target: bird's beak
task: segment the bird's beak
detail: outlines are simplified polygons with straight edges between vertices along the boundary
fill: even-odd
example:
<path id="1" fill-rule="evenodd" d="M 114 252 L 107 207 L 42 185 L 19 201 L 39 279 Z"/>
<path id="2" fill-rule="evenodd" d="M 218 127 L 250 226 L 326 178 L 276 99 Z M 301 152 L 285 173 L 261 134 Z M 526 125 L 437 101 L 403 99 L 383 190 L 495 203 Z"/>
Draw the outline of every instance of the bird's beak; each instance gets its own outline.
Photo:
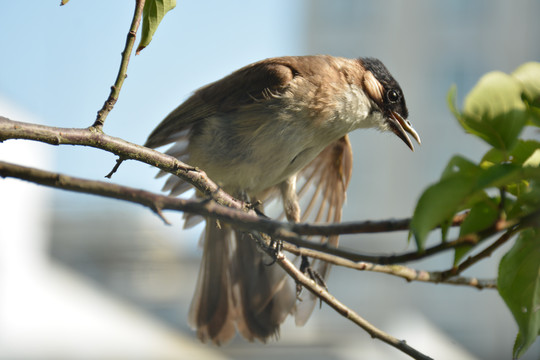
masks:
<path id="1" fill-rule="evenodd" d="M 418 144 L 422 144 L 420 138 L 418 134 L 411 125 L 409 121 L 404 119 L 401 115 L 396 112 L 391 112 L 390 116 L 388 119 L 391 129 L 399 138 L 403 140 L 412 151 L 414 151 L 413 145 L 407 134 L 407 132 L 416 140 Z"/>

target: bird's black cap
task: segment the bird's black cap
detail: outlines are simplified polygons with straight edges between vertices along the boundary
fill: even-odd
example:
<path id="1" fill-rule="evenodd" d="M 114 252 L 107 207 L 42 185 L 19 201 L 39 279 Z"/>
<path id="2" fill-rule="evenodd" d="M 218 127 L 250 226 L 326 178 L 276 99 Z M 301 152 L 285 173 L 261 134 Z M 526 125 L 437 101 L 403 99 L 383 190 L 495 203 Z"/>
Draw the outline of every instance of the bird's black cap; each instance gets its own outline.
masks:
<path id="1" fill-rule="evenodd" d="M 384 90 L 379 105 L 384 112 L 389 112 L 391 111 L 399 113 L 405 120 L 408 116 L 408 111 L 402 89 L 399 84 L 390 73 L 383 63 L 379 60 L 375 58 L 371 58 L 360 58 L 359 60 L 366 71 L 371 72 L 375 78 L 382 86 Z"/>

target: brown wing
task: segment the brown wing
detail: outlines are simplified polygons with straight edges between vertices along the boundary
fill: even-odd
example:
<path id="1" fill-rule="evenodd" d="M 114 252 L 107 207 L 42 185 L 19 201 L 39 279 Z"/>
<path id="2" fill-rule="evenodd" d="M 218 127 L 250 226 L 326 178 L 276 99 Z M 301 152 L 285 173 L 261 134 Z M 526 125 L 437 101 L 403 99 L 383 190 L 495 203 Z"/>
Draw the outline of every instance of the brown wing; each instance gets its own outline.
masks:
<path id="1" fill-rule="evenodd" d="M 309 165 L 304 168 L 300 174 L 305 180 L 298 192 L 300 199 L 305 198 L 309 200 L 302 215 L 302 221 L 325 222 L 334 223 L 341 222 L 342 208 L 346 199 L 346 191 L 352 174 L 352 151 L 349 139 L 347 134 L 324 149 Z M 303 296 L 309 297 L 297 305 L 296 314 L 296 325 L 302 325 L 306 322 L 316 303 L 314 296 L 310 293 Z M 329 267 L 328 263 L 315 260 L 311 264 L 312 268 L 324 278 L 328 275 Z M 338 236 L 321 237 L 320 241 L 326 241 L 333 246 L 338 246 Z"/>
<path id="2" fill-rule="evenodd" d="M 341 219 L 342 210 L 346 197 L 346 190 L 349 183 L 352 171 L 352 151 L 348 135 L 345 136 L 326 147 L 312 162 L 301 171 L 300 176 L 305 178 L 305 182 L 300 188 L 298 192 L 299 199 L 303 197 L 307 194 L 311 186 L 315 187 L 312 197 L 304 211 L 302 217 L 302 221 L 307 221 L 318 203 L 319 207 L 312 222 L 339 222 Z"/>
<path id="3" fill-rule="evenodd" d="M 267 99 L 284 91 L 297 72 L 294 67 L 294 62 L 287 61 L 288 58 L 276 58 L 261 61 L 247 66 L 216 82 L 210 84 L 198 90 L 188 99 L 169 114 L 154 130 L 146 141 L 145 146 L 154 148 L 176 141 L 184 136 L 194 124 L 201 120 L 212 116 L 216 114 L 233 112 L 240 107 Z"/>
<path id="4" fill-rule="evenodd" d="M 215 115 L 233 112 L 239 108 L 253 103 L 263 101 L 286 90 L 289 83 L 297 72 L 295 68 L 294 58 L 276 58 L 261 61 L 247 66 L 216 82 L 210 84 L 198 90 L 189 98 L 169 114 L 154 130 L 147 139 L 145 146 L 155 148 L 171 143 L 175 143 L 166 153 L 184 162 L 189 162 L 188 144 L 190 132 L 194 125 L 205 119 Z M 174 176 L 169 176 L 162 191 L 170 191 L 170 195 L 179 195 L 190 189 L 190 185 L 179 178 Z M 159 171 L 158 177 L 166 175 L 164 171 Z"/>

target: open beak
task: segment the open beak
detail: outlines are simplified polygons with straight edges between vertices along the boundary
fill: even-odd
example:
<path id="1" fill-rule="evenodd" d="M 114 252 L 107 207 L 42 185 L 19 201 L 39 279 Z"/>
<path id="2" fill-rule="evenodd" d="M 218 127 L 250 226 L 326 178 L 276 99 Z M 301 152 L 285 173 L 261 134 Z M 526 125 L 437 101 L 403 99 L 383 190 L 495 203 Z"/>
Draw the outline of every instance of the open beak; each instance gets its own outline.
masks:
<path id="1" fill-rule="evenodd" d="M 388 119 L 391 129 L 399 138 L 403 140 L 412 151 L 414 151 L 413 145 L 407 134 L 407 132 L 416 140 L 418 144 L 422 144 L 420 138 L 418 134 L 411 125 L 409 121 L 404 119 L 401 115 L 396 112 L 392 112 Z"/>

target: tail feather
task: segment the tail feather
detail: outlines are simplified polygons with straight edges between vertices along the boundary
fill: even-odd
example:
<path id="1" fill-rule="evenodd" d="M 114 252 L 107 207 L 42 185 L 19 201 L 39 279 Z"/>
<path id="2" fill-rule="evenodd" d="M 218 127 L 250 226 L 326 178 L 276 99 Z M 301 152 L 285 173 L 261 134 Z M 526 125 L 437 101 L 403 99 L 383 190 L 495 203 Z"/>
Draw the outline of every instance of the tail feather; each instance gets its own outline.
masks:
<path id="1" fill-rule="evenodd" d="M 195 294 L 191 304 L 189 318 L 190 325 L 197 330 L 198 337 L 204 342 L 210 340 L 219 345 L 232 339 L 236 333 L 234 324 L 235 312 L 232 299 L 230 274 L 229 269 L 229 257 L 232 232 L 228 229 L 221 229 L 214 220 L 207 220 L 202 261 Z"/>
<path id="2" fill-rule="evenodd" d="M 232 339 L 237 331 L 245 338 L 250 341 L 258 340 L 264 342 L 273 337 L 278 337 L 280 325 L 294 309 L 296 296 L 294 288 L 283 270 L 275 264 L 270 265 L 271 259 L 257 249 L 257 245 L 249 235 L 239 232 L 233 232 L 228 226 L 219 227 L 215 220 L 208 220 L 204 240 L 203 258 L 199 274 L 196 291 L 191 305 L 189 319 L 190 325 L 197 330 L 197 335 L 203 342 L 211 341 L 217 344 L 222 344 Z"/>
<path id="3" fill-rule="evenodd" d="M 286 274 L 277 264 L 272 264 L 272 259 L 260 251 L 251 237 L 247 233 L 236 232 L 237 248 L 232 263 L 234 267 L 232 272 L 235 294 L 237 301 L 237 323 L 238 331 L 247 339 L 251 341 L 255 339 L 265 342 L 269 338 L 279 336 L 279 327 L 294 307 L 296 298 L 295 291 Z"/>

